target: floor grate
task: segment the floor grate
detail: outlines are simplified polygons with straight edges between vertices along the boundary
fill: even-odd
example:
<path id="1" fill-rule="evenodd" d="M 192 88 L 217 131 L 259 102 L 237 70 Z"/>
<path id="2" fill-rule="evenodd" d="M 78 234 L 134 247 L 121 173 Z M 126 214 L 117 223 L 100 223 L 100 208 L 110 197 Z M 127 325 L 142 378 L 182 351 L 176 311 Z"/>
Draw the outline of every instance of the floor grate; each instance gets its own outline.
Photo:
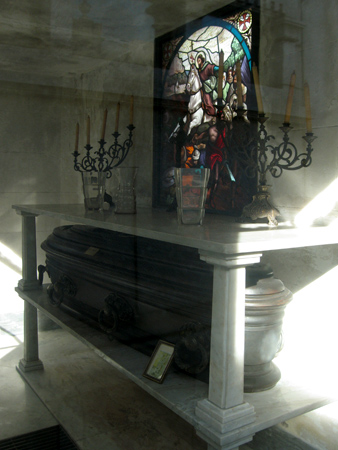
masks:
<path id="1" fill-rule="evenodd" d="M 78 448 L 70 438 L 61 426 L 56 426 L 45 429 L 0 441 L 0 450 L 79 450 Z"/>

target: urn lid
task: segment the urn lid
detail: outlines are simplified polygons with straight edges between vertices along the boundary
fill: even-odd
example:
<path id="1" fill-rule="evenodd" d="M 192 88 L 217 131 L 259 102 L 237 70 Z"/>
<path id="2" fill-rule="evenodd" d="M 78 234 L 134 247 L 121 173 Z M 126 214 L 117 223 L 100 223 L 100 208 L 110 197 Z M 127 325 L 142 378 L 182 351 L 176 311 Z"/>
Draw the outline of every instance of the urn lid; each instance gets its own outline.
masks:
<path id="1" fill-rule="evenodd" d="M 278 279 L 271 277 L 268 278 L 260 279 L 257 283 L 256 285 L 246 288 L 246 295 L 271 295 L 280 293 L 284 291 L 285 287 L 282 281 Z"/>

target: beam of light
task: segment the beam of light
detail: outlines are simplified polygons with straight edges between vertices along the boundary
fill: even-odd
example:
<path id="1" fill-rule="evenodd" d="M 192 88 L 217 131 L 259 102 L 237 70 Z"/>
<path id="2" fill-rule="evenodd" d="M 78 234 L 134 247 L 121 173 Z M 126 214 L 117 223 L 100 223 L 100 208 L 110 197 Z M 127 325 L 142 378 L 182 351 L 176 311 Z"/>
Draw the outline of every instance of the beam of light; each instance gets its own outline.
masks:
<path id="1" fill-rule="evenodd" d="M 0 260 L 2 261 L 11 267 L 19 273 L 21 273 L 22 263 L 22 259 L 14 252 L 8 247 L 1 242 L 0 243 Z"/>
<path id="2" fill-rule="evenodd" d="M 337 324 L 338 310 L 337 291 L 338 265 L 296 293 L 291 303 L 287 306 L 284 319 L 283 330 L 285 341 L 285 345 L 282 351 L 275 360 L 282 372 L 289 373 L 291 378 L 297 379 L 301 386 L 307 385 L 311 391 L 324 391 L 331 399 L 338 399 L 337 375 L 336 348 L 338 340 L 338 329 Z"/>
<path id="3" fill-rule="evenodd" d="M 295 219 L 295 225 L 299 227 L 310 226 L 318 219 L 327 217 L 331 213 L 335 207 L 337 203 L 338 199 L 338 177 L 328 186 L 313 199 L 309 204 L 304 207 L 300 213 L 298 213 Z"/>
<path id="4" fill-rule="evenodd" d="M 21 258 L 5 245 L 0 242 L 0 284 L 1 288 L 0 303 L 0 359 L 7 355 L 19 345 L 23 342 L 23 313 L 24 303 L 15 291 L 15 289 L 21 276 Z"/>

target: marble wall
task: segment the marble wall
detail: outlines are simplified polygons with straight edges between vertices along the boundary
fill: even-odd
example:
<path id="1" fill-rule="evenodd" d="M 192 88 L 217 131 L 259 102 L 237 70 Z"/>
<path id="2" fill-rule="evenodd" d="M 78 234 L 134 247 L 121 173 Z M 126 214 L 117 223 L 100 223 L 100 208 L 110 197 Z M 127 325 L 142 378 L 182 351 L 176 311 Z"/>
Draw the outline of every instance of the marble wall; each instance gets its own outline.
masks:
<path id="1" fill-rule="evenodd" d="M 325 190 L 329 193 L 316 205 L 312 218 L 336 216 L 338 195 L 334 185 L 338 173 L 337 148 L 338 87 L 335 81 L 335 67 L 337 63 L 334 56 L 337 46 L 338 35 L 332 26 L 338 15 L 338 8 L 334 1 L 327 0 L 319 4 L 312 1 L 263 2 L 261 30 L 260 65 L 264 103 L 276 134 L 283 118 L 289 80 L 291 71 L 296 70 L 297 78 L 291 120 L 294 129 L 290 135 L 298 135 L 297 146 L 302 144 L 300 137 L 305 127 L 305 113 L 303 91 L 303 84 L 306 80 L 310 86 L 313 131 L 318 138 L 314 143 L 313 162 L 306 170 L 284 173 L 280 179 L 272 180 L 272 199 L 286 218 L 292 218 Z M 332 345 L 338 338 L 335 327 L 330 318 L 337 315 L 334 292 L 334 280 L 337 275 L 338 246 L 298 249 L 279 252 L 266 252 L 262 260 L 272 265 L 276 277 L 281 278 L 294 293 L 294 301 L 287 312 L 285 320 L 285 350 L 294 351 L 298 363 L 316 353 L 322 355 L 314 364 L 314 374 L 318 363 L 326 375 L 324 383 L 331 386 L 331 392 L 334 397 L 336 390 L 330 373 L 333 369 L 330 356 L 334 350 Z M 283 430 L 296 436 L 318 449 L 332 449 L 336 448 L 337 405 L 334 404 L 279 425 Z"/>
<path id="2" fill-rule="evenodd" d="M 7 60 L 13 65 L 1 63 L 0 78 L 1 117 L 0 124 L 0 166 L 2 170 L 0 180 L 0 242 L 20 255 L 20 219 L 10 207 L 15 203 L 73 203 L 82 201 L 80 174 L 74 172 L 72 153 L 74 149 L 76 122 L 80 123 L 80 148 L 85 145 L 85 125 L 87 114 L 91 117 L 91 135 L 93 142 L 99 140 L 104 108 L 108 109 L 107 136 L 114 131 L 116 104 L 121 101 L 120 127 L 128 126 L 130 94 L 135 96 L 134 121 L 136 128 L 134 143 L 128 163 L 138 165 L 137 196 L 139 205 L 150 205 L 152 194 L 153 68 L 153 38 L 183 23 L 228 3 L 224 1 L 164 2 L 123 2 L 123 10 L 119 2 L 67 2 L 38 0 L 34 2 L 24 2 L 20 13 L 7 1 L 2 4 L 4 14 L 0 27 L 1 35 L 7 36 L 8 28 L 17 26 L 15 41 L 5 38 Z M 313 131 L 318 137 L 314 144 L 313 163 L 309 168 L 295 172 L 288 172 L 278 179 L 269 179 L 273 200 L 286 219 L 291 219 L 314 198 L 336 180 L 338 164 L 337 140 L 338 134 L 338 86 L 336 79 L 338 33 L 337 28 L 338 10 L 336 0 L 290 0 L 278 1 L 262 0 L 259 63 L 262 94 L 270 131 L 280 139 L 279 126 L 283 120 L 291 71 L 296 70 L 297 76 L 291 120 L 292 136 L 299 147 L 304 146 L 305 116 L 303 85 L 306 80 L 310 85 Z M 263 260 L 271 263 L 275 273 L 295 294 L 337 265 L 338 247 L 265 253 Z M 38 222 L 39 239 L 43 239 L 58 222 L 42 217 Z M 335 213 L 338 195 L 335 191 L 331 200 L 331 207 Z M 331 287 L 323 290 L 323 299 L 330 297 Z M 39 251 L 39 264 L 44 262 L 43 254 Z M 113 180 L 110 189 L 115 189 Z M 297 433 L 296 424 L 292 430 Z"/>

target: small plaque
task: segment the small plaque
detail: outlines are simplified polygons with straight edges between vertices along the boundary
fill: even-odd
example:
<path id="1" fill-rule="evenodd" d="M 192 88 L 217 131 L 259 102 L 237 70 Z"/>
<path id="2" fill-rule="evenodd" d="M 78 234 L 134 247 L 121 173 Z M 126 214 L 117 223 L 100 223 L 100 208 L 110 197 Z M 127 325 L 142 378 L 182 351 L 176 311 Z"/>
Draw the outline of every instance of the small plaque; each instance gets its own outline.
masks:
<path id="1" fill-rule="evenodd" d="M 86 255 L 93 256 L 98 252 L 99 252 L 99 249 L 94 247 L 89 247 L 85 252 Z"/>
<path id="2" fill-rule="evenodd" d="M 173 359 L 174 355 L 175 345 L 171 343 L 165 341 L 159 340 L 156 347 L 146 368 L 143 374 L 143 376 L 149 379 L 158 383 L 162 383 L 169 368 Z"/>

